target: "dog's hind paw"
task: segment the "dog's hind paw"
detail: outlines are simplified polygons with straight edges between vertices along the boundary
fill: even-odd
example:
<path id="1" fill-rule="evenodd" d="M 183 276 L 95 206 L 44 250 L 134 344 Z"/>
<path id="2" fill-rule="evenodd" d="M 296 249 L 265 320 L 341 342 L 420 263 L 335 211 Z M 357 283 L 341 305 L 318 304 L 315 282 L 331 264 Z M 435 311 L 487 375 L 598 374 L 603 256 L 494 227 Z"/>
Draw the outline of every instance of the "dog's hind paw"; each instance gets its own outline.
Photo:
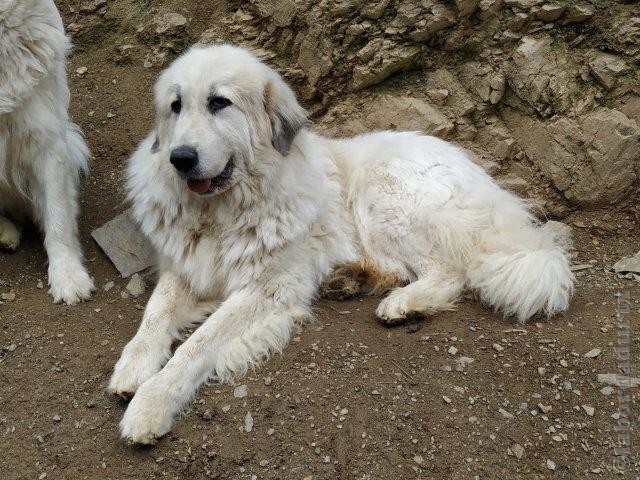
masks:
<path id="1" fill-rule="evenodd" d="M 63 302 L 68 305 L 75 305 L 90 298 L 91 294 L 95 289 L 94 283 L 92 279 L 81 264 L 73 262 L 69 265 L 50 267 L 49 272 L 49 278 L 50 288 L 49 292 L 52 296 L 55 303 Z"/>
<path id="2" fill-rule="evenodd" d="M 0 248 L 13 251 L 17 248 L 20 242 L 20 232 L 16 226 L 12 222 L 5 218 L 0 217 Z"/>

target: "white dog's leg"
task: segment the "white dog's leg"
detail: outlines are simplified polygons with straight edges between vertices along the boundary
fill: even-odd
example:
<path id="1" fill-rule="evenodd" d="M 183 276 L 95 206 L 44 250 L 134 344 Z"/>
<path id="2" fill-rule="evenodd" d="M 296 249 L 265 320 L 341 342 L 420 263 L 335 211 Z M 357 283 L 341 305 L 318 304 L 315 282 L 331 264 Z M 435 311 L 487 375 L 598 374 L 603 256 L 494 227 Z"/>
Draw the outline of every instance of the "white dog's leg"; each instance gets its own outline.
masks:
<path id="1" fill-rule="evenodd" d="M 56 303 L 61 302 L 72 305 L 89 298 L 94 288 L 93 281 L 84 267 L 77 226 L 78 204 L 77 200 L 78 192 L 76 171 L 72 171 L 64 157 L 67 151 L 62 140 L 53 150 L 46 153 L 39 164 L 44 166 L 38 174 L 34 195 L 35 213 L 43 228 L 45 236 L 44 244 L 47 252 L 49 264 L 48 270 L 50 293 Z"/>
<path id="2" fill-rule="evenodd" d="M 179 336 L 180 330 L 201 319 L 196 308 L 196 298 L 182 280 L 171 272 L 163 272 L 146 307 L 142 322 L 136 334 L 124 348 L 120 358 L 116 364 L 108 388 L 110 392 L 127 398 L 133 395 L 141 384 L 157 373 L 171 355 L 171 344 Z"/>
<path id="3" fill-rule="evenodd" d="M 8 219 L 0 215 L 0 248 L 5 249 L 11 250 L 15 250 L 18 246 L 20 242 L 20 231 L 17 226 Z"/>
<path id="4" fill-rule="evenodd" d="M 465 280 L 461 273 L 453 271 L 448 271 L 444 268 L 435 264 L 423 275 L 419 276 L 418 280 L 404 287 L 394 290 L 378 305 L 376 313 L 379 319 L 385 324 L 392 325 L 403 322 L 409 314 L 414 313 L 430 315 L 439 311 L 454 310 L 456 301 L 463 291 Z"/>
<path id="5" fill-rule="evenodd" d="M 245 373 L 248 368 L 259 362 L 275 351 L 279 351 L 286 345 L 296 320 L 308 314 L 306 309 L 287 306 L 277 300 L 278 295 L 267 296 L 258 288 L 256 292 L 240 291 L 231 295 L 213 315 L 178 348 L 162 370 L 139 387 L 120 424 L 122 437 L 131 443 L 152 444 L 171 429 L 174 417 L 184 409 L 191 400 L 199 387 L 209 378 L 214 376 L 222 380 L 231 380 L 234 376 Z"/>

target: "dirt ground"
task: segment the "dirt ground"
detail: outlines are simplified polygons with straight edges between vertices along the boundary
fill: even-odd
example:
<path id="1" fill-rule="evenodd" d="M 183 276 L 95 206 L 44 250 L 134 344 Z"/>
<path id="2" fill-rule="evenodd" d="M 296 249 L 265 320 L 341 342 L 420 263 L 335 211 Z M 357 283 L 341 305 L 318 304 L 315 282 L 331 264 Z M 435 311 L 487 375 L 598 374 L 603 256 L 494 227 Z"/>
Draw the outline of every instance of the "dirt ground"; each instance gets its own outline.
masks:
<path id="1" fill-rule="evenodd" d="M 572 214 L 564 221 L 573 227 L 576 244 L 574 263 L 591 265 L 577 272 L 577 287 L 570 311 L 551 320 L 539 319 L 522 327 L 493 313 L 468 295 L 457 310 L 395 328 L 384 328 L 373 316 L 377 299 L 363 298 L 341 303 L 318 301 L 316 322 L 300 331 L 281 356 L 276 356 L 240 381 L 247 386 L 247 397 L 235 398 L 233 385 L 212 385 L 203 388 L 173 431 L 152 448 L 132 448 L 119 441 L 117 424 L 127 405 L 105 393 L 106 382 L 121 350 L 136 331 L 149 290 L 137 299 L 121 297 L 127 283 L 90 238 L 90 231 L 124 209 L 122 173 L 129 154 L 152 124 L 151 88 L 158 69 L 106 62 L 98 49 L 76 49 L 69 64 L 73 118 L 83 128 L 94 157 L 91 175 L 83 181 L 81 227 L 83 247 L 98 289 L 91 301 L 75 307 L 53 305 L 46 291 L 46 258 L 39 233 L 30 230 L 16 254 L 0 253 L 0 293 L 15 292 L 15 300 L 0 303 L 0 478 L 13 479 L 251 479 L 316 480 L 345 479 L 636 478 L 640 473 L 640 437 L 638 433 L 638 387 L 626 401 L 597 379 L 597 374 L 617 372 L 617 295 L 630 295 L 632 370 L 637 377 L 640 346 L 640 283 L 610 274 L 607 269 L 619 258 L 638 251 L 639 219 L 620 209 Z M 614 447 L 618 446 L 618 406 L 624 404 L 631 406 L 631 466 L 624 472 L 616 471 Z M 243 427 L 249 411 L 254 423 L 250 432 Z M 595 347 L 602 351 L 593 359 L 584 355 Z M 86 75 L 75 74 L 79 66 L 90 66 Z M 103 287 L 112 280 L 116 286 L 106 292 Z"/>

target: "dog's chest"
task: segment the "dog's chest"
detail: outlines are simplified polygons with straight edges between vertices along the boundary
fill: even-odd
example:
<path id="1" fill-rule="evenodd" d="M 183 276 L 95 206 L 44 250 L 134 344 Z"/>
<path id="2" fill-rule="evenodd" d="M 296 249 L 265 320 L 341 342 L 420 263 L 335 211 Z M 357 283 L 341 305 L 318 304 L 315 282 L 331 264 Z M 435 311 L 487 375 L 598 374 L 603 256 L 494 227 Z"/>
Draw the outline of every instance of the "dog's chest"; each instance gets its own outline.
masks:
<path id="1" fill-rule="evenodd" d="M 256 236 L 246 231 L 239 231 L 238 227 L 230 228 L 217 227 L 212 225 L 201 225 L 197 227 L 167 228 L 163 229 L 153 242 L 165 261 L 170 263 L 171 269 L 187 281 L 195 293 L 203 299 L 217 300 L 226 297 L 229 292 L 241 287 L 253 278 L 261 269 L 262 248 Z"/>

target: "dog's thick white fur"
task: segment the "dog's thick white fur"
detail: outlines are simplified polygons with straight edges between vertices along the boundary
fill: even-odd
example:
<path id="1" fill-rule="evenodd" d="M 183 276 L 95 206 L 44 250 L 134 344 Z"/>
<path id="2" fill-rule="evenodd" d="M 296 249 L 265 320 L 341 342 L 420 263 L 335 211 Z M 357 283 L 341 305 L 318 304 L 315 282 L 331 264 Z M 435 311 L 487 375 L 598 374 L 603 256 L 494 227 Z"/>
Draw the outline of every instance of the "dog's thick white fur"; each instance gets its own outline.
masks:
<path id="1" fill-rule="evenodd" d="M 68 118 L 69 92 L 66 79 L 65 62 L 70 43 L 64 32 L 62 21 L 53 0 L 0 0 L 0 247 L 12 250 L 18 247 L 21 232 L 17 225 L 30 215 L 45 234 L 44 242 L 49 261 L 48 274 L 51 295 L 55 301 L 73 304 L 89 297 L 94 284 L 84 268 L 77 227 L 78 202 L 77 197 L 79 171 L 87 171 L 89 152 L 79 130 Z"/>
<path id="2" fill-rule="evenodd" d="M 538 313 L 552 315 L 567 308 L 574 283 L 567 255 L 552 234 L 533 220 L 522 200 L 501 189 L 459 149 L 445 141 L 413 133 L 380 132 L 343 140 L 328 140 L 306 129 L 306 116 L 291 90 L 276 73 L 245 50 L 227 45 L 192 48 L 163 73 L 155 86 L 157 125 L 131 158 L 128 187 L 135 217 L 160 254 L 160 280 L 147 306 L 140 329 L 124 350 L 111 379 L 109 390 L 120 395 L 135 394 L 120 424 L 122 435 L 131 442 L 149 444 L 170 430 L 174 417 L 184 409 L 201 384 L 213 377 L 227 382 L 285 346 L 296 323 L 310 316 L 310 305 L 320 285 L 334 268 L 348 265 L 382 285 L 394 278 L 408 285 L 392 290 L 377 308 L 377 315 L 388 323 L 414 312 L 429 314 L 452 309 L 465 287 L 476 290 L 484 302 L 523 321 Z M 198 320 L 205 302 L 211 304 L 209 318 L 171 355 L 171 345 L 181 329 Z M 184 147 L 199 158 L 190 166 L 184 167 Z"/>

